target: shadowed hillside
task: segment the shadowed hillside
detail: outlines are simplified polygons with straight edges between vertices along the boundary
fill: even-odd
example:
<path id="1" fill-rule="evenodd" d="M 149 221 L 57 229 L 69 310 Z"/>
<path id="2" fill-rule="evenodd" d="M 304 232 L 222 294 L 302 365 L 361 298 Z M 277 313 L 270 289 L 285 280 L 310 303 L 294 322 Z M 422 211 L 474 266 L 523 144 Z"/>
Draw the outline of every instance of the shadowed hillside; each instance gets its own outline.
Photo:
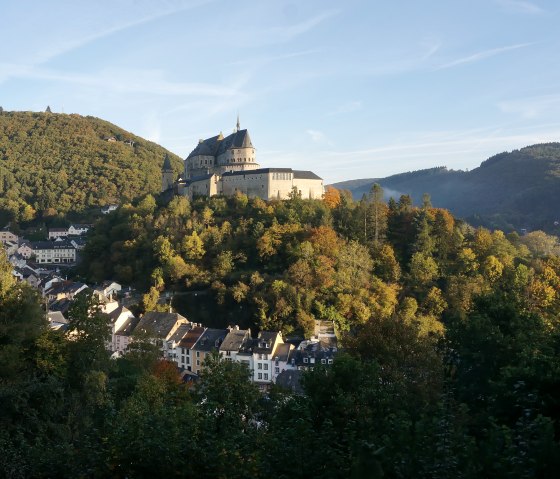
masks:
<path id="1" fill-rule="evenodd" d="M 355 198 L 360 198 L 364 193 L 368 193 L 373 183 L 378 182 L 385 189 L 386 195 L 397 198 L 402 194 L 410 194 L 416 203 L 420 203 L 423 193 L 429 193 L 434 206 L 448 208 L 456 215 L 460 216 L 475 224 L 509 230 L 522 228 L 537 229 L 558 233 L 558 227 L 553 223 L 560 219 L 560 143 L 550 143 L 530 146 L 507 153 L 500 153 L 483 162 L 479 167 L 467 172 L 450 170 L 442 167 L 395 175 L 380 179 L 365 179 L 342 182 L 332 185 L 337 188 L 350 190 Z"/>
<path id="2" fill-rule="evenodd" d="M 10 220 L 26 221 L 39 217 L 49 217 L 70 212 L 81 212 L 108 204 L 131 199 L 140 195 L 159 192 L 161 185 L 161 168 L 165 154 L 169 154 L 176 173 L 181 172 L 182 160 L 158 145 L 136 136 L 108 122 L 97 118 L 63 114 L 24 112 L 1 112 L 0 117 L 0 226 Z"/>

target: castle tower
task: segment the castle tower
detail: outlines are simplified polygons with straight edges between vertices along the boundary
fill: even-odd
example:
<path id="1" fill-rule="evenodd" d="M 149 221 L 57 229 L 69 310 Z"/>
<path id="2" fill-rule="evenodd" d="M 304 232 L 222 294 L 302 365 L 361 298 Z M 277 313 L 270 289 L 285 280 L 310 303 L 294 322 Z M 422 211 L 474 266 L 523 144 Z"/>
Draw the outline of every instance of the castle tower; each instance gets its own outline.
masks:
<path id="1" fill-rule="evenodd" d="M 174 181 L 174 172 L 172 168 L 169 156 L 166 153 L 162 169 L 162 185 L 161 192 L 164 192 L 173 187 Z"/>

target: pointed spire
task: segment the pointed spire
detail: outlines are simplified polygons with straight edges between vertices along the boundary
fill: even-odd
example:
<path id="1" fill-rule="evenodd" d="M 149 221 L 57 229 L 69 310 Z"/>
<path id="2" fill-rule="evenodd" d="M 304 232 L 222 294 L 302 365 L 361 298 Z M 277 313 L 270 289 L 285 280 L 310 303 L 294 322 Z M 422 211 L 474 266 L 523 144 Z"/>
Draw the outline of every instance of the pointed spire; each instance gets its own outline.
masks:
<path id="1" fill-rule="evenodd" d="M 162 168 L 162 170 L 172 170 L 171 162 L 170 161 L 169 155 L 166 153 L 164 161 Z"/>
<path id="2" fill-rule="evenodd" d="M 239 112 L 237 115 L 237 118 L 236 131 L 239 131 L 240 129 L 240 125 Z"/>

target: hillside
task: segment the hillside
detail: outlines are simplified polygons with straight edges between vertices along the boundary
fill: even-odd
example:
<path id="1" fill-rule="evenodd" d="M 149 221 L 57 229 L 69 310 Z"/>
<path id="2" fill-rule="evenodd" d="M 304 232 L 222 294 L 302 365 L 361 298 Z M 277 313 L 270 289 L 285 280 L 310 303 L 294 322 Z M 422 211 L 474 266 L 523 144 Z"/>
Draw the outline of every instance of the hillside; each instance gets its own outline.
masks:
<path id="1" fill-rule="evenodd" d="M 448 208 L 455 214 L 466 219 L 471 223 L 508 230 L 525 228 L 530 229 L 542 229 L 549 232 L 560 233 L 554 222 L 560 219 L 558 208 L 560 200 L 560 143 L 551 143 L 530 146 L 517 150 L 496 155 L 483 162 L 479 167 L 467 172 L 436 168 L 390 176 L 386 178 L 354 180 L 333 184 L 337 188 L 350 190 L 355 198 L 360 198 L 364 193 L 368 193 L 373 183 L 377 182 L 383 186 L 387 195 L 397 198 L 402 194 L 410 194 L 416 203 L 420 203 L 423 193 L 429 193 L 434 206 Z"/>
<path id="2" fill-rule="evenodd" d="M 159 192 L 161 181 L 161 168 L 165 154 L 169 154 L 173 165 L 178 173 L 183 168 L 181 159 L 158 145 L 134 135 L 106 121 L 97 118 L 63 114 L 26 112 L 1 112 L 0 117 L 0 226 L 10 220 L 23 221 L 73 212 L 79 213 L 108 204 L 134 198 L 147 192 L 154 193 Z"/>

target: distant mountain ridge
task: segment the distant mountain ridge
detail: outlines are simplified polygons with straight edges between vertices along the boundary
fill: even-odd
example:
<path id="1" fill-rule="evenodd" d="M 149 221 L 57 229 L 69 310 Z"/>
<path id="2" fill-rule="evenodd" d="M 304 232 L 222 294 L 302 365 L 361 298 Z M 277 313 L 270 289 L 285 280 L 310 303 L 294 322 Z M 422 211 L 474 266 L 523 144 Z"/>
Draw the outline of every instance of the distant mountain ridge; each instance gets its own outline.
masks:
<path id="1" fill-rule="evenodd" d="M 161 169 L 165 155 L 169 155 L 174 170 L 178 173 L 182 170 L 182 159 L 160 146 L 133 134 L 113 124 L 94 117 L 69 114 L 0 111 L 0 226 L 8 221 L 25 221 L 36 218 L 82 212 L 109 204 L 127 201 L 147 193 L 159 193 L 161 186 Z"/>
<path id="2" fill-rule="evenodd" d="M 527 228 L 531 230 L 539 229 L 558 234 L 560 230 L 555 222 L 560 221 L 560 143 L 547 143 L 528 146 L 518 150 L 498 154 L 481 163 L 479 167 L 469 171 L 458 171 L 440 167 L 399 174 L 385 178 L 352 180 L 332 184 L 336 188 L 349 190 L 356 199 L 370 191 L 372 185 L 377 181 L 385 190 L 386 196 L 398 198 L 402 193 L 411 195 L 415 203 L 420 203 L 423 193 L 429 193 L 434 206 L 450 209 L 457 216 L 461 217 L 474 224 L 507 230 Z"/>

